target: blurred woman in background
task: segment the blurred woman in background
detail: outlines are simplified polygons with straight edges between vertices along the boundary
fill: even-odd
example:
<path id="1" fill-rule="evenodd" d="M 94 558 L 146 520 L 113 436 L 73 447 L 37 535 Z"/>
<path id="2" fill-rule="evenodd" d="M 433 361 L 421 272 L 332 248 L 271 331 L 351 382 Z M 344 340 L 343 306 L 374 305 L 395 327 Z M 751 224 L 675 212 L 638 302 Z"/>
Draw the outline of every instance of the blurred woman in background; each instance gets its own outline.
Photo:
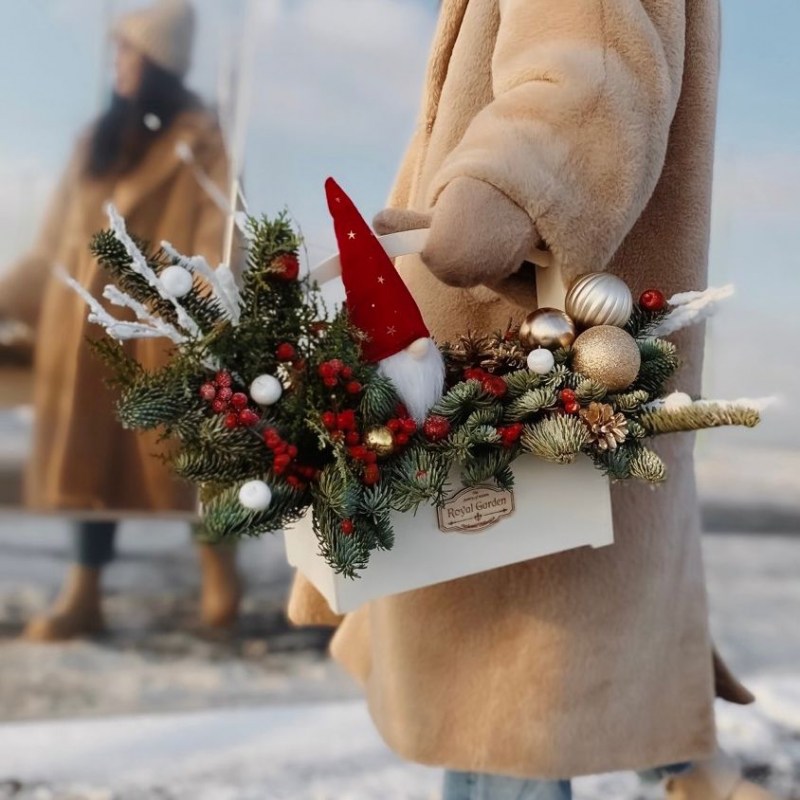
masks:
<path id="1" fill-rule="evenodd" d="M 217 120 L 182 83 L 189 67 L 194 27 L 193 8 L 184 0 L 163 0 L 120 19 L 112 30 L 116 48 L 114 92 L 109 108 L 79 141 L 54 198 L 35 249 L 15 267 L 0 286 L 0 317 L 23 320 L 36 327 L 34 444 L 25 479 L 26 503 L 31 509 L 69 513 L 77 518 L 75 561 L 53 611 L 30 622 L 24 635 L 35 640 L 60 640 L 98 631 L 103 627 L 100 580 L 103 567 L 112 561 L 117 518 L 129 513 L 191 512 L 196 501 L 190 488 L 177 482 L 153 453 L 161 450 L 156 438 L 124 431 L 114 417 L 113 397 L 104 385 L 105 371 L 84 340 L 99 336 L 97 328 L 87 323 L 84 302 L 51 273 L 57 263 L 98 298 L 108 280 L 88 249 L 93 234 L 107 226 L 104 208 L 109 200 L 117 207 L 135 238 L 154 244 L 168 238 L 181 252 L 204 255 L 211 263 L 220 263 L 226 215 L 198 183 L 196 170 L 201 169 L 221 188 L 226 187 L 228 166 Z M 240 593 L 233 549 L 198 543 L 203 578 L 202 615 L 207 625 L 230 625 L 237 615 Z M 144 340 L 129 345 L 136 358 L 150 368 L 159 367 L 165 356 L 163 340 Z"/>

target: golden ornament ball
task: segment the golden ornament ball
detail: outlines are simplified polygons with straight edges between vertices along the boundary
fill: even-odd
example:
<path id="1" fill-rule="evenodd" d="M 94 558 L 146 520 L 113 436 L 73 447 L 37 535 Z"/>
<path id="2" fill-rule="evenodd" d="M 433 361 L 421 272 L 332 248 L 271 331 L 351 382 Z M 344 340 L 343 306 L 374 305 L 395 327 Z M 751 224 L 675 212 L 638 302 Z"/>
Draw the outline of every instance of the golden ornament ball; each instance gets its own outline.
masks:
<path id="1" fill-rule="evenodd" d="M 609 391 L 616 392 L 626 389 L 636 380 L 641 364 L 641 355 L 635 339 L 619 327 L 604 325 L 590 328 L 578 336 L 572 347 L 573 360 L 572 365 L 574 370 L 606 387 Z"/>
<path id="2" fill-rule="evenodd" d="M 374 426 L 366 431 L 364 438 L 364 442 L 367 447 L 376 453 L 379 458 L 387 457 L 393 454 L 395 447 L 392 431 L 387 426 Z"/>
<path id="3" fill-rule="evenodd" d="M 633 298 L 630 290 L 623 280 L 611 274 L 595 272 L 581 276 L 572 285 L 566 297 L 565 306 L 567 312 L 579 326 L 586 328 L 604 325 L 622 327 L 626 325 L 633 311 Z"/>
<path id="4" fill-rule="evenodd" d="M 563 311 L 553 308 L 541 308 L 527 315 L 519 328 L 519 338 L 522 345 L 530 351 L 540 347 L 552 350 L 570 346 L 576 338 L 576 329 L 573 320 Z"/>

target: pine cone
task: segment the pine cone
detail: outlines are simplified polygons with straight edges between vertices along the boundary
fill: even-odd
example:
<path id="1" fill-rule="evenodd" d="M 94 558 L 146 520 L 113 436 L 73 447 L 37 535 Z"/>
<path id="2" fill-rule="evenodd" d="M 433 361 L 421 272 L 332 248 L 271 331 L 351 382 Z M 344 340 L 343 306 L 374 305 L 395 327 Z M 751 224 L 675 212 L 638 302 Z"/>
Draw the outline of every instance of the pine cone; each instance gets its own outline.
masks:
<path id="1" fill-rule="evenodd" d="M 593 402 L 586 408 L 581 410 L 580 417 L 590 432 L 590 442 L 596 445 L 601 451 L 616 450 L 618 444 L 624 442 L 628 433 L 627 420 L 622 413 L 615 413 L 611 405 Z"/>
<path id="2" fill-rule="evenodd" d="M 449 383 L 453 383 L 463 380 L 464 369 L 479 367 L 481 356 L 487 346 L 487 338 L 471 332 L 461 336 L 454 343 L 447 343 L 441 348 L 445 357 Z"/>
<path id="3" fill-rule="evenodd" d="M 492 374 L 504 374 L 527 367 L 527 355 L 516 338 L 512 339 L 498 336 L 494 336 L 486 340 L 486 344 L 479 356 L 479 366 Z"/>

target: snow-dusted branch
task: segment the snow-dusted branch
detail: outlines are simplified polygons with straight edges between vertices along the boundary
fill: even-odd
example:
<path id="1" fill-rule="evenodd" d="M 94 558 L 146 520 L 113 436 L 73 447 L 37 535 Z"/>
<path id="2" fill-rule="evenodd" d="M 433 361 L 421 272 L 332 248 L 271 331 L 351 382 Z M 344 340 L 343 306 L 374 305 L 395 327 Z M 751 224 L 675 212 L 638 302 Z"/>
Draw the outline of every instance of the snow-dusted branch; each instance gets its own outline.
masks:
<path id="1" fill-rule="evenodd" d="M 648 331 L 648 335 L 659 337 L 664 337 L 691 325 L 697 324 L 713 315 L 721 302 L 734 294 L 734 285 L 727 285 L 719 288 L 709 288 L 703 291 L 695 291 L 679 293 L 670 298 L 669 303 L 672 309 L 658 325 Z"/>
<path id="2" fill-rule="evenodd" d="M 90 309 L 88 317 L 89 322 L 101 325 L 110 337 L 120 341 L 149 338 L 168 338 L 176 344 L 180 344 L 186 341 L 186 337 L 177 331 L 174 327 L 160 321 L 158 326 L 142 322 L 129 322 L 119 320 L 108 312 L 81 284 L 69 275 L 63 267 L 57 267 L 55 273 L 64 283 L 75 291 L 84 301 Z M 124 303 L 127 307 L 134 308 L 128 303 Z M 137 302 L 128 297 L 132 304 Z"/>
<path id="3" fill-rule="evenodd" d="M 172 305 L 176 312 L 178 324 L 192 335 L 196 336 L 200 333 L 200 329 L 178 300 L 167 291 L 162 282 L 147 262 L 146 258 L 134 243 L 127 231 L 124 220 L 112 204 L 108 202 L 106 209 L 112 230 L 117 239 L 125 248 L 131 260 L 131 266 L 132 270 L 143 277 L 158 292 L 160 296 Z"/>
<path id="4" fill-rule="evenodd" d="M 186 341 L 186 337 L 181 334 L 176 328 L 150 312 L 145 306 L 114 286 L 109 284 L 104 288 L 103 296 L 114 305 L 133 310 L 138 320 L 146 325 L 152 330 L 158 332 L 160 336 L 171 339 L 174 343 L 180 343 Z"/>

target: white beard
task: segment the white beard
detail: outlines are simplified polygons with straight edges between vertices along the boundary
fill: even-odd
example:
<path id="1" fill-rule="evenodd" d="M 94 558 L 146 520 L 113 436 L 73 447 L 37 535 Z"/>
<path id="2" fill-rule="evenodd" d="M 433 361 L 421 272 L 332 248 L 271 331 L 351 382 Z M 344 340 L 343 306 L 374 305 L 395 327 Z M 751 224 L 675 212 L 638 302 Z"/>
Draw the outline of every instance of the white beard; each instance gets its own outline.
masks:
<path id="1" fill-rule="evenodd" d="M 422 426 L 431 408 L 440 400 L 443 393 L 445 378 L 445 366 L 443 357 L 431 339 L 427 339 L 428 346 L 423 355 L 417 353 L 413 354 L 406 349 L 380 361 L 378 367 L 380 374 L 391 380 L 401 400 L 405 405 L 413 419 Z"/>

